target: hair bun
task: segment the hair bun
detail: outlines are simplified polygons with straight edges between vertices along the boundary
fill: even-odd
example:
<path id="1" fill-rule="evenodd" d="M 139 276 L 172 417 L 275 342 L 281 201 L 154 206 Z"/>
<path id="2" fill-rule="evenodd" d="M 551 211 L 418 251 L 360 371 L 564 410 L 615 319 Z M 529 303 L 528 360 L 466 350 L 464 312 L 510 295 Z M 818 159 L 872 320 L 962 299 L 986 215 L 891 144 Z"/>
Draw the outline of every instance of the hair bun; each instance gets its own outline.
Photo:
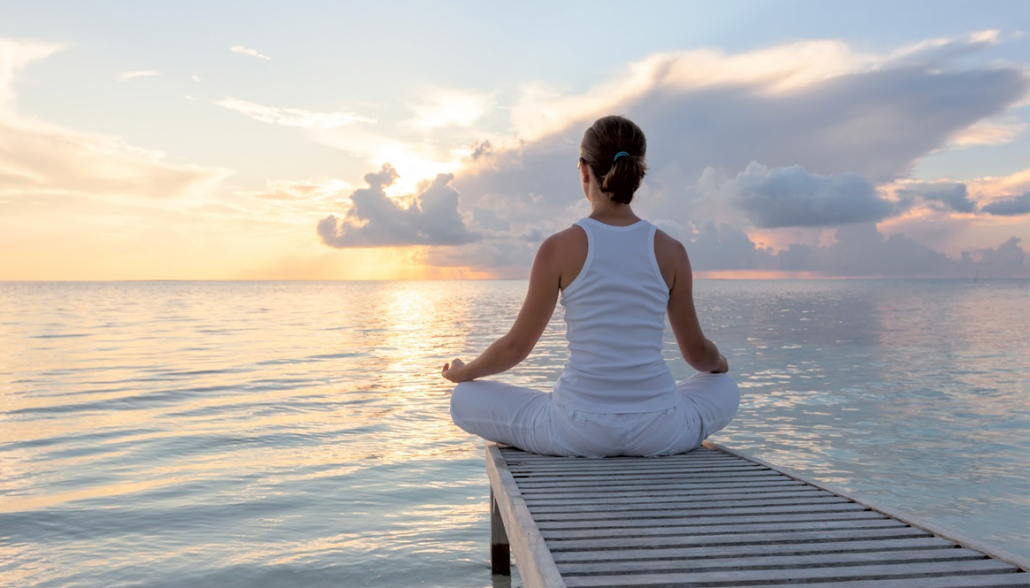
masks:
<path id="1" fill-rule="evenodd" d="M 624 117 L 613 115 L 600 118 L 585 132 L 581 147 L 582 156 L 598 179 L 601 191 L 607 194 L 614 202 L 629 204 L 635 192 L 639 187 L 647 169 L 644 159 L 646 152 L 646 140 L 642 131 L 638 126 Z"/>

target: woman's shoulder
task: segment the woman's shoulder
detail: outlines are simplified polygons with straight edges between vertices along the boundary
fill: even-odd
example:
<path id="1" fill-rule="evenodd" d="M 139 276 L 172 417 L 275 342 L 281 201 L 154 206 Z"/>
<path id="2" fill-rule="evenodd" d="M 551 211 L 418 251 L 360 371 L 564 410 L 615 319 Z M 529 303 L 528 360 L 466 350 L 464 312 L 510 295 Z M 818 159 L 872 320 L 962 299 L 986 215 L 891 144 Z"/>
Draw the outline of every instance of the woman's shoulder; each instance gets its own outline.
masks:
<path id="1" fill-rule="evenodd" d="M 557 247 L 555 248 L 564 249 L 568 247 L 573 247 L 581 243 L 585 248 L 587 241 L 587 236 L 584 228 L 577 224 L 571 224 L 566 228 L 554 233 L 544 240 L 553 244 Z"/>
<path id="2" fill-rule="evenodd" d="M 563 289 L 574 280 L 581 270 L 585 262 L 588 251 L 588 238 L 583 228 L 577 225 L 572 225 L 547 237 L 541 245 L 541 249 L 547 249 L 546 255 L 551 259 L 550 265 L 558 272 L 560 287 Z"/>
<path id="3" fill-rule="evenodd" d="M 673 237 L 666 232 L 659 228 L 655 228 L 655 247 L 656 255 L 660 251 L 669 255 L 674 256 L 680 254 L 681 252 L 685 253 L 685 247 L 679 240 Z"/>
<path id="4" fill-rule="evenodd" d="M 660 229 L 656 229 L 654 247 L 655 257 L 661 273 L 667 285 L 671 288 L 674 283 L 677 272 L 681 270 L 687 260 L 686 248 L 680 241 Z"/>

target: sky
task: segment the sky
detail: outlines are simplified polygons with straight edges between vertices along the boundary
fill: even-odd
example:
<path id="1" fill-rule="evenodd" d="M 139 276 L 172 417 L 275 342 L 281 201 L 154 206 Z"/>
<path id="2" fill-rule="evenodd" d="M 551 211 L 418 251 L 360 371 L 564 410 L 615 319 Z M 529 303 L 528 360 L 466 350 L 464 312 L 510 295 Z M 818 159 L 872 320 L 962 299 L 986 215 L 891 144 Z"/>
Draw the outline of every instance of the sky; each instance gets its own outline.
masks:
<path id="1" fill-rule="evenodd" d="M 591 213 L 575 169 L 583 133 L 598 117 L 619 113 L 637 123 L 648 137 L 647 174 L 632 209 L 684 243 L 698 278 L 1030 277 L 1030 4 L 1022 1 L 799 2 L 382 2 L 55 2 L 43 0 L 0 3 L 0 280 L 299 279 L 433 279 L 526 278 L 539 242 Z"/>

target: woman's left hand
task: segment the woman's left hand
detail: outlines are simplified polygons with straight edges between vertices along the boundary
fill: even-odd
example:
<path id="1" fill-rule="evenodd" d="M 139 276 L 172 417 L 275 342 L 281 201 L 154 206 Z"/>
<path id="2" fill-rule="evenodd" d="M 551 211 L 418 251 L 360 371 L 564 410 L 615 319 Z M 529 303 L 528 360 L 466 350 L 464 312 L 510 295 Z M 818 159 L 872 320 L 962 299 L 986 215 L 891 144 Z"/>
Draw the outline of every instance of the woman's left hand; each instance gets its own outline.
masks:
<path id="1" fill-rule="evenodd" d="M 459 359 L 455 359 L 453 362 L 444 364 L 442 372 L 443 377 L 455 383 L 458 383 L 464 380 L 464 373 L 465 364 Z"/>

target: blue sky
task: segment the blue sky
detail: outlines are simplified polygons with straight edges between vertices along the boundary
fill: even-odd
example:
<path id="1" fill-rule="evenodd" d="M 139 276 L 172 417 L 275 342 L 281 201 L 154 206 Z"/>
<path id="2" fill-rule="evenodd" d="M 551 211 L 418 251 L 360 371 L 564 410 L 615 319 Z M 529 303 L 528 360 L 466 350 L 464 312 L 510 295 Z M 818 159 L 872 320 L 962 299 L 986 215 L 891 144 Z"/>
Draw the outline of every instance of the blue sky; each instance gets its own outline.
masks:
<path id="1" fill-rule="evenodd" d="M 605 104 L 633 113 L 649 91 L 606 103 L 603 96 L 635 67 L 674 53 L 685 74 L 700 58 L 713 72 L 736 71 L 727 83 L 759 88 L 746 67 L 775 68 L 774 60 L 792 60 L 813 72 L 792 93 L 818 92 L 822 80 L 911 65 L 896 55 L 917 46 L 922 79 L 889 87 L 899 105 L 915 100 L 943 102 L 924 86 L 935 72 L 1024 71 L 1030 59 L 1030 6 L 1025 2 L 526 2 L 516 4 L 396 2 L 368 4 L 328 2 L 9 2 L 0 7 L 0 39 L 10 40 L 8 64 L 32 42 L 57 47 L 11 69 L 12 116 L 44 122 L 72 132 L 115 138 L 119 145 L 163 154 L 163 165 L 209 175 L 203 191 L 191 191 L 188 198 L 140 197 L 135 213 L 105 194 L 64 194 L 45 215 L 37 205 L 30 214 L 23 191 L 0 202 L 26 222 L 97 223 L 123 233 L 122 243 L 146 237 L 132 231 L 171 209 L 182 217 L 178 233 L 190 234 L 197 250 L 226 248 L 212 218 L 190 221 L 188 211 L 236 210 L 241 218 L 225 220 L 265 258 L 284 248 L 290 252 L 266 263 L 240 255 L 224 255 L 208 268 L 175 257 L 166 244 L 109 264 L 75 263 L 75 277 L 143 277 L 151 259 L 166 259 L 170 277 L 275 277 L 292 262 L 310 269 L 281 275 L 322 277 L 374 275 L 344 268 L 392 266 L 393 276 L 521 275 L 538 243 L 530 236 L 562 227 L 517 216 L 507 202 L 510 232 L 459 246 L 398 240 L 389 252 L 349 246 L 348 263 L 311 228 L 329 215 L 342 220 L 355 215 L 348 195 L 366 186 L 362 178 L 389 162 L 401 177 L 383 193 L 399 205 L 419 198 L 418 182 L 451 172 L 461 205 L 447 221 L 471 223 L 477 209 L 496 205 L 496 191 L 460 160 L 462 151 L 483 140 L 497 147 L 516 136 L 528 139 L 519 152 L 528 156 L 551 140 L 576 141 L 564 126 L 590 124 L 575 111 L 561 110 L 562 121 L 541 128 L 530 122 L 534 112 L 566 104 Z M 898 182 L 963 182 L 977 203 L 1022 195 L 1021 172 L 1030 167 L 1030 106 L 1023 95 L 995 105 L 988 96 L 964 95 L 944 119 L 967 127 L 932 129 L 928 120 L 910 132 L 928 132 L 926 140 L 900 153 L 897 166 L 858 160 L 845 148 L 834 162 L 806 156 L 804 149 L 782 161 L 755 161 L 776 169 L 797 165 L 813 174 L 859 173 L 875 191 L 894 194 Z M 934 204 L 879 220 L 880 233 L 899 232 L 956 261 L 962 251 L 996 247 L 1011 236 L 1027 247 L 1025 219 L 926 215 Z M 773 232 L 713 208 L 706 219 L 656 206 L 647 212 L 670 215 L 664 228 L 683 240 L 697 240 L 704 222 L 727 223 L 773 253 L 795 242 L 816 248 L 833 240 L 834 225 Z M 753 156 L 743 149 L 721 163 L 658 159 L 654 181 L 678 172 L 693 192 L 705 168 L 725 174 L 728 186 Z M 280 185 L 305 185 L 324 196 L 289 209 L 271 209 L 255 198 Z M 74 248 L 47 244 L 23 228 L 12 244 L 51 249 L 40 260 L 60 269 Z M 770 259 L 710 266 L 712 271 L 776 269 Z M 505 237 L 526 245 L 517 258 L 501 260 L 488 251 L 502 249 Z M 61 277 L 17 267 L 0 267 L 0 277 Z M 91 260 L 117 250 L 90 231 Z M 581 211 L 574 205 L 547 213 L 565 224 Z M 809 52 L 837 55 L 810 68 Z M 737 72 L 736 56 L 753 63 Z"/>

